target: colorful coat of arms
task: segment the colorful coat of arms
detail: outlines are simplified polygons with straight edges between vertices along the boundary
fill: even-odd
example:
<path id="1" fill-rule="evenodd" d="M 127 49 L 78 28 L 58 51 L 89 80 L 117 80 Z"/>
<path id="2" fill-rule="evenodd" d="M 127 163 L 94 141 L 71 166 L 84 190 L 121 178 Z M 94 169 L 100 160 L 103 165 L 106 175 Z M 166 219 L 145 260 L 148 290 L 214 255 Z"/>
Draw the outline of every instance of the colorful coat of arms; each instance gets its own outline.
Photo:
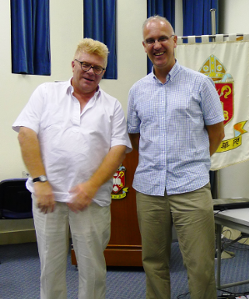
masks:
<path id="1" fill-rule="evenodd" d="M 111 194 L 111 198 L 114 199 L 122 199 L 126 197 L 126 193 L 128 192 L 128 187 L 125 187 L 125 178 L 126 168 L 122 165 L 121 165 L 113 176 L 113 189 Z"/>

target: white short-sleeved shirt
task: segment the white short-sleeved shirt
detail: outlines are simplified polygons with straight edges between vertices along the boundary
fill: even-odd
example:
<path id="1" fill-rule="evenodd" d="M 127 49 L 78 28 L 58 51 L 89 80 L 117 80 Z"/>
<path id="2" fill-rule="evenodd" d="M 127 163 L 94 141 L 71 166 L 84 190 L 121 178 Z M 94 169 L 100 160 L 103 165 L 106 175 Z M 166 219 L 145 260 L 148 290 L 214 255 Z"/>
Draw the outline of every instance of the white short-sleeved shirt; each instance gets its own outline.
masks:
<path id="1" fill-rule="evenodd" d="M 13 125 L 13 129 L 18 132 L 21 126 L 30 128 L 37 133 L 40 144 L 42 159 L 45 166 L 47 177 L 53 189 L 56 201 L 68 202 L 70 198 L 69 190 L 77 184 L 87 181 L 97 169 L 112 146 L 123 145 L 127 146 L 127 152 L 131 151 L 132 147 L 127 133 L 126 122 L 122 108 L 118 100 L 109 95 L 99 88 L 93 97 L 80 113 L 80 103 L 73 95 L 73 88 L 70 81 L 62 82 L 54 82 L 41 84 L 33 93 L 29 101 L 16 120 Z M 109 205 L 111 201 L 112 179 L 109 179 L 98 191 L 93 200 L 101 206 Z M 32 192 L 34 191 L 32 180 L 30 177 L 27 182 L 27 188 Z"/>

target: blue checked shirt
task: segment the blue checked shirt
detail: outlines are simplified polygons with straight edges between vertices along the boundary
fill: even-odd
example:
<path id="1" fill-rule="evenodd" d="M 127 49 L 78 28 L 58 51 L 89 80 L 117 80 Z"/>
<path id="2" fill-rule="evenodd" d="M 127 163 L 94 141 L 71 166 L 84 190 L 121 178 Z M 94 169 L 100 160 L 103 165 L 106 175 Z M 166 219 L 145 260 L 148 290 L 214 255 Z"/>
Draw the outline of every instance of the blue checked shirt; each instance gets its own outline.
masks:
<path id="1" fill-rule="evenodd" d="M 132 134 L 135 133 L 140 133 L 139 149 L 139 162 L 134 176 L 133 187 L 139 192 L 150 195 L 164 195 L 165 189 L 168 195 L 184 193 L 196 190 L 206 185 L 209 181 L 210 158 L 208 133 L 204 125 L 212 125 L 223 121 L 224 119 L 222 108 L 218 94 L 214 86 L 212 79 L 200 73 L 181 66 L 177 61 L 167 76 L 167 80 L 164 84 L 159 81 L 152 72 L 134 84 L 129 93 L 128 116 L 128 132 Z"/>

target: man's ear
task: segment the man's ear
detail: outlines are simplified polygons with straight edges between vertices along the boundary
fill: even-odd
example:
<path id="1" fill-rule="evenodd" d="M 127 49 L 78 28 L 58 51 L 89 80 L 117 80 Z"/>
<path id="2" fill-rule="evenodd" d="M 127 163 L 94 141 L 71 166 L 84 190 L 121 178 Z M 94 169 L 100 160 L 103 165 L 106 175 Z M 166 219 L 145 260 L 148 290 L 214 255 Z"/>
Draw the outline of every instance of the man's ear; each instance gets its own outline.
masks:
<path id="1" fill-rule="evenodd" d="M 179 38 L 175 35 L 173 39 L 174 41 L 174 48 L 178 47 L 177 46 L 177 40 Z"/>
<path id="2" fill-rule="evenodd" d="M 75 61 L 73 60 L 71 63 L 72 71 L 73 71 L 75 65 Z"/>
<path id="3" fill-rule="evenodd" d="M 142 41 L 142 44 L 144 48 L 144 50 L 147 54 L 146 48 L 146 45 L 144 41 Z"/>

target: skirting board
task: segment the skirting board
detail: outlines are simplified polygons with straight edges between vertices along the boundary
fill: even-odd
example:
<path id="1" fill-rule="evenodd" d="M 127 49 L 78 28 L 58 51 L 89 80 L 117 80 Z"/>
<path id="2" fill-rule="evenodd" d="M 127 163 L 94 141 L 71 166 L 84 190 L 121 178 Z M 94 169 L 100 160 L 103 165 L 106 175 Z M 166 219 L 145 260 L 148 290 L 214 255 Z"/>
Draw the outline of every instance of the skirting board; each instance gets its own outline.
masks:
<path id="1" fill-rule="evenodd" d="M 32 230 L 18 231 L 8 232 L 0 233 L 0 245 L 14 244 L 18 244 L 27 243 L 36 242 L 36 236 L 34 228 L 33 230 L 31 229 Z"/>
<path id="2" fill-rule="evenodd" d="M 31 218 L 29 219 L 0 219 L 0 245 L 11 244 L 18 244 L 23 243 L 36 242 L 35 227 L 34 229 L 33 219 Z"/>

